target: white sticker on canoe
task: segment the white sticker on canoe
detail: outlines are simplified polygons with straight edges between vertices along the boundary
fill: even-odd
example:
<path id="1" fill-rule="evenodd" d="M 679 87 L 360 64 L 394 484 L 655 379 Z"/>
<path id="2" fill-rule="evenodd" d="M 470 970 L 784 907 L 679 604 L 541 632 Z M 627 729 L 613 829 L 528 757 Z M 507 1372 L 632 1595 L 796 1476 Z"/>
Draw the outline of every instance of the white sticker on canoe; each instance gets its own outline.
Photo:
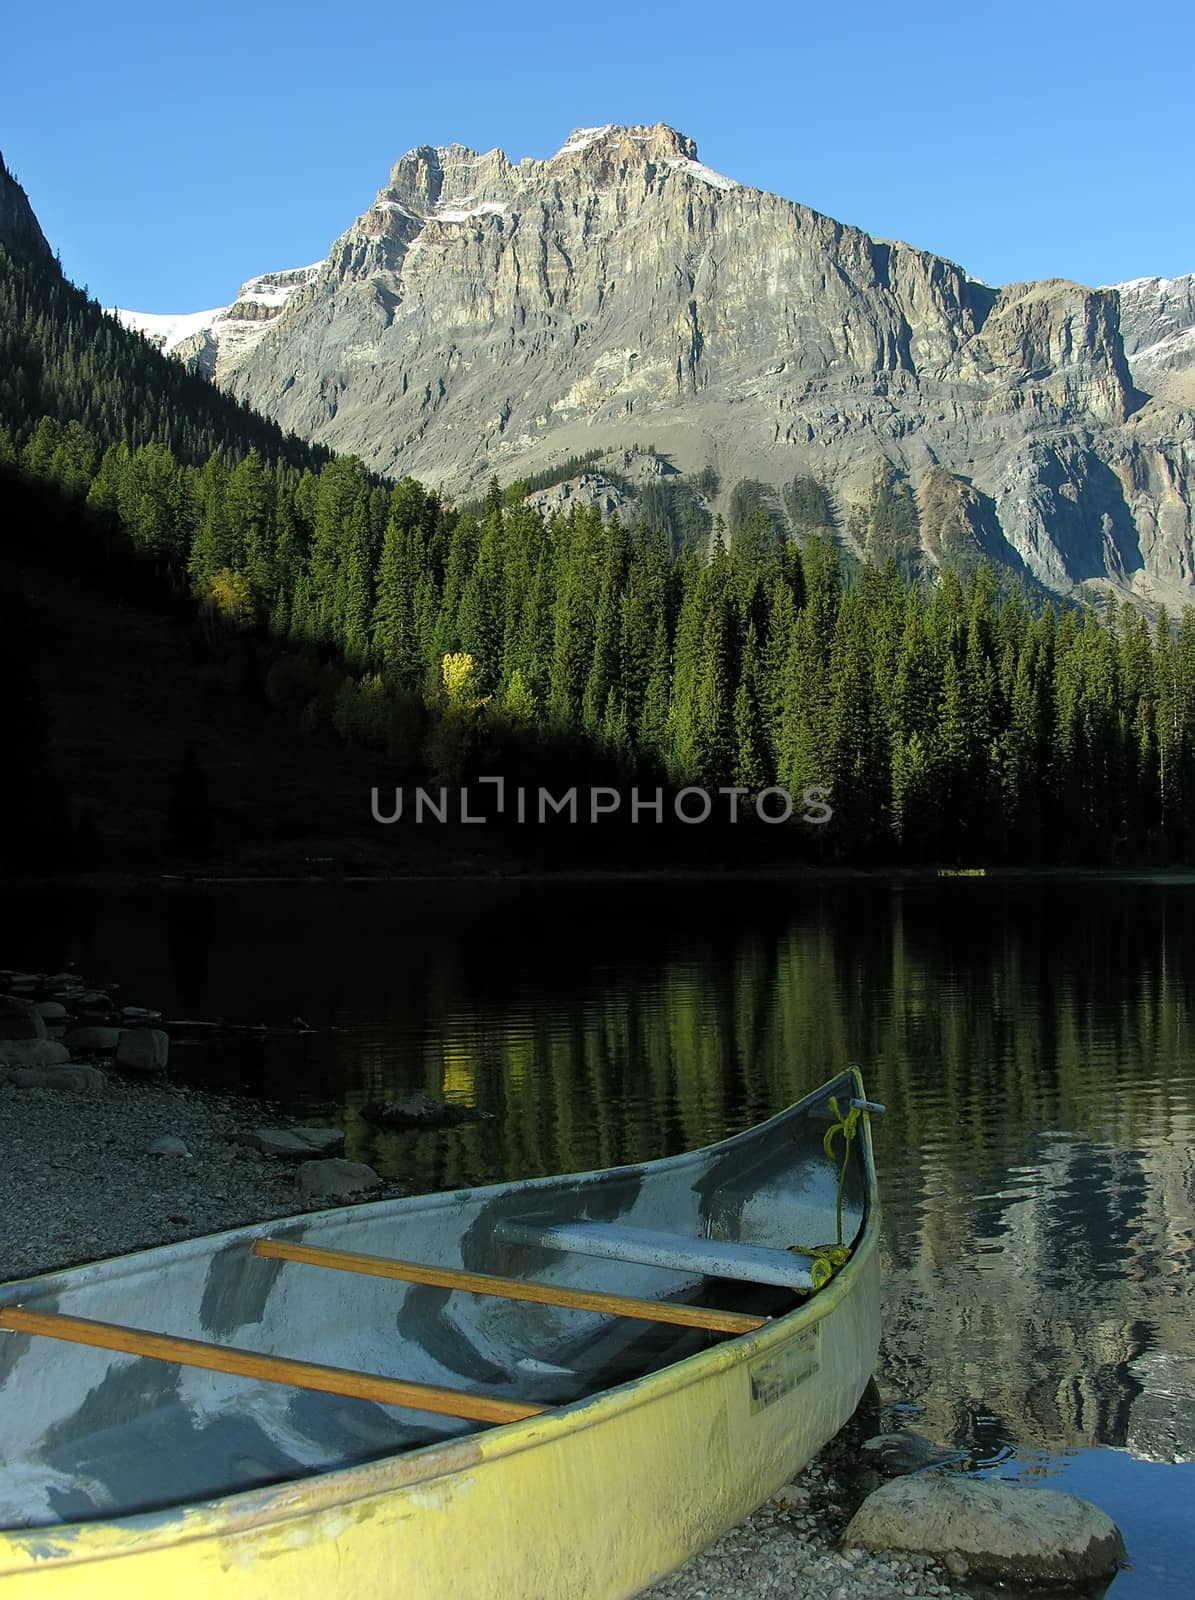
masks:
<path id="1" fill-rule="evenodd" d="M 752 1362 L 748 1370 L 752 1414 L 772 1404 L 816 1373 L 820 1366 L 820 1322 L 775 1351 Z"/>

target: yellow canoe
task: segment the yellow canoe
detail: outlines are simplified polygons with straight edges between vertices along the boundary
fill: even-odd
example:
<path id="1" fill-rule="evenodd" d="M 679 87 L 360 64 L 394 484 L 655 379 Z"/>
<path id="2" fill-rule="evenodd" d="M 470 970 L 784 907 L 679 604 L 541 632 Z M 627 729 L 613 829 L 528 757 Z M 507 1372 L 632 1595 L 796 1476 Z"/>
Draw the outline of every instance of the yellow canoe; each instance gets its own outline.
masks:
<path id="1" fill-rule="evenodd" d="M 0 1287 L 0 1600 L 308 1600 L 391 1595 L 420 1600 L 558 1600 L 635 1595 L 745 1516 L 806 1463 L 850 1416 L 872 1372 L 879 1342 L 878 1199 L 863 1083 L 845 1073 L 767 1123 L 703 1150 L 631 1167 L 352 1207 L 286 1219 Z M 840 1223 L 851 1254 L 829 1282 L 810 1247 L 835 1243 Z M 840 1124 L 855 1103 L 849 1146 Z"/>

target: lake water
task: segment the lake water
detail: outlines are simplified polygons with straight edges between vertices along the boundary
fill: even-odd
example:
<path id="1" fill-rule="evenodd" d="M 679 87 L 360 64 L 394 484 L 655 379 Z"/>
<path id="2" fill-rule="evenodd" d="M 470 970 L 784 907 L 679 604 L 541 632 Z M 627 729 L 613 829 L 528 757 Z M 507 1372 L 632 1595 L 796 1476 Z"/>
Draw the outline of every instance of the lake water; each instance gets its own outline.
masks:
<path id="1" fill-rule="evenodd" d="M 168 1016 L 279 1024 L 299 1015 L 322 1031 L 175 1044 L 175 1072 L 193 1081 L 244 1086 L 307 1118 L 344 1124 L 350 1154 L 420 1190 L 647 1159 L 713 1140 L 777 1111 L 848 1062 L 862 1065 L 870 1094 L 889 1108 L 875 1126 L 884 1204 L 885 1339 L 879 1383 L 898 1420 L 968 1451 L 985 1470 L 1087 1495 L 1122 1523 L 1133 1566 L 1113 1583 L 1114 1600 L 1190 1596 L 1195 1546 L 1195 882 L 1043 879 L 845 880 L 790 881 L 333 884 L 42 892 L 11 904 L 0 964 L 57 969 L 70 959 L 91 979 L 120 981 L 122 1000 L 161 1008 Z M 359 1119 L 363 1101 L 418 1089 L 490 1110 L 493 1121 L 431 1134 L 380 1133 Z"/>

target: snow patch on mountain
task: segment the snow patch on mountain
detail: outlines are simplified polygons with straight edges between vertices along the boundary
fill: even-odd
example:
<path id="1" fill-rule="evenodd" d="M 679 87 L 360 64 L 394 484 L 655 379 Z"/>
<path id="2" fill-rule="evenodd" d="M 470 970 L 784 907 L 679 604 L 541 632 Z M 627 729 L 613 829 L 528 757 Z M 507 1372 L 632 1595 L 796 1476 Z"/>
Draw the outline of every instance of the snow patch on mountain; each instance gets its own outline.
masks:
<path id="1" fill-rule="evenodd" d="M 505 214 L 509 208 L 505 202 L 491 201 L 483 201 L 478 204 L 470 206 L 473 196 L 468 196 L 461 200 L 439 204 L 433 215 L 433 220 L 440 222 L 461 222 L 477 216 Z"/>
<path id="2" fill-rule="evenodd" d="M 257 344 L 294 295 L 317 277 L 325 263 L 320 261 L 304 267 L 264 273 L 243 282 L 234 301 L 228 305 L 194 313 L 148 313 L 116 307 L 106 308 L 124 327 L 142 334 L 165 353 L 176 353 L 209 376 L 218 377 L 229 364 L 240 359 Z"/>
<path id="3" fill-rule="evenodd" d="M 1120 303 L 1120 323 L 1125 353 L 1136 383 L 1151 394 L 1164 392 L 1176 400 L 1189 402 L 1195 398 L 1195 273 L 1170 278 L 1146 277 L 1108 286 L 1118 292 Z"/>
<path id="4" fill-rule="evenodd" d="M 714 188 L 727 192 L 742 187 L 737 181 L 715 171 L 699 161 L 689 158 L 665 158 L 664 165 L 673 170 L 685 172 Z"/>
<path id="5" fill-rule="evenodd" d="M 208 310 L 182 314 L 159 314 L 133 311 L 120 308 L 105 308 L 128 330 L 140 333 L 164 352 L 169 353 L 185 340 L 209 330 L 228 311 L 226 306 Z"/>
<path id="6" fill-rule="evenodd" d="M 614 124 L 607 124 L 599 127 L 581 128 L 573 130 L 565 144 L 557 152 L 553 160 L 565 155 L 581 153 L 613 130 Z"/>

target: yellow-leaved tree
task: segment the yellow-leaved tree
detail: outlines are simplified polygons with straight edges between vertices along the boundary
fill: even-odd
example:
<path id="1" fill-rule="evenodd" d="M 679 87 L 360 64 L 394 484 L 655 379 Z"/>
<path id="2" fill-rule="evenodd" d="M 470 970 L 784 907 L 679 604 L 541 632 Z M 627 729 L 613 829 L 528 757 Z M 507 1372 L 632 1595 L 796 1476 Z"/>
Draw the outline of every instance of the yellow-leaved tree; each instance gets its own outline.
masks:
<path id="1" fill-rule="evenodd" d="M 454 712 L 465 712 L 477 710 L 490 697 L 480 698 L 476 695 L 475 680 L 475 665 L 473 656 L 466 652 L 446 653 L 442 658 L 441 675 L 443 688 L 448 710 Z"/>
<path id="2" fill-rule="evenodd" d="M 443 655 L 441 662 L 441 683 L 443 695 L 443 713 L 434 722 L 429 735 L 426 752 L 429 767 L 437 781 L 444 783 L 458 782 L 468 769 L 477 741 L 479 721 L 477 714 L 490 697 L 479 697 L 476 690 L 474 657 L 468 652 L 455 652 Z"/>
<path id="3" fill-rule="evenodd" d="M 235 628 L 249 627 L 254 619 L 254 612 L 250 580 L 247 574 L 225 566 L 211 574 L 207 586 L 207 603 L 214 610 L 221 621 Z"/>

